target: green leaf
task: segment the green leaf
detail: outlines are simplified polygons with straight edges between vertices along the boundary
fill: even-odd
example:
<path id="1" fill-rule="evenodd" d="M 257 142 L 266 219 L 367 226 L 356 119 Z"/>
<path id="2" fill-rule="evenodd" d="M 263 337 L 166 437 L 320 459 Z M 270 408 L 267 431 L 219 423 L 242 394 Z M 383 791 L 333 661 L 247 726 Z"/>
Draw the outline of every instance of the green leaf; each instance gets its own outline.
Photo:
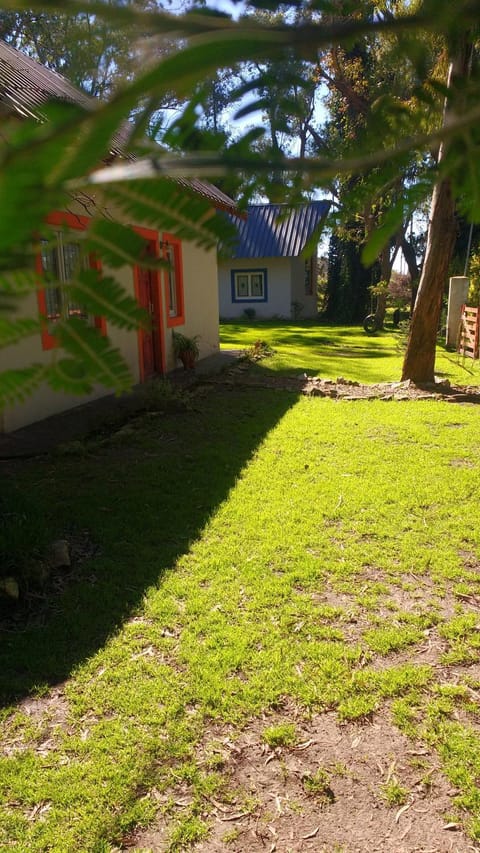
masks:
<path id="1" fill-rule="evenodd" d="M 11 295 L 18 296 L 24 295 L 35 290 L 37 286 L 38 277 L 34 269 L 34 260 L 32 254 L 32 268 L 24 268 L 0 270 L 0 290 L 4 293 Z M 21 258 L 23 264 L 26 257 Z M 12 260 L 15 261 L 15 255 Z"/>
<path id="2" fill-rule="evenodd" d="M 83 270 L 75 281 L 69 285 L 69 292 L 73 302 L 81 305 L 89 313 L 95 316 L 104 317 L 120 328 L 133 330 L 140 326 L 148 327 L 149 323 L 148 313 L 139 307 L 138 302 L 132 297 L 126 294 L 122 286 L 113 278 L 100 276 L 96 270 Z"/>
<path id="3" fill-rule="evenodd" d="M 0 372 L 0 409 L 10 405 L 16 402 L 21 402 L 29 396 L 41 383 L 45 377 L 45 366 L 38 364 L 34 364 L 25 368 L 7 370 Z"/>
<path id="4" fill-rule="evenodd" d="M 188 240 L 204 248 L 214 248 L 221 237 L 232 229 L 227 222 L 216 216 L 211 202 L 196 195 L 186 181 L 181 185 L 176 181 L 158 178 L 154 180 L 139 180 L 129 183 L 107 185 L 107 198 L 123 211 L 131 222 L 147 222 L 158 230 L 174 233 L 180 239 Z"/>
<path id="5" fill-rule="evenodd" d="M 0 150 L 1 167 L 0 174 L 0 252 L 10 250 L 21 242 L 25 243 L 33 237 L 48 212 L 62 205 L 64 198 L 61 186 L 55 182 L 55 171 L 64 156 L 66 146 L 70 140 L 62 131 L 62 121 L 71 121 L 73 114 L 77 119 L 81 111 L 76 106 L 63 104 L 62 119 L 57 114 L 51 123 L 41 124 L 33 120 L 7 126 L 8 144 L 3 145 Z"/>
<path id="6" fill-rule="evenodd" d="M 116 222 L 98 218 L 93 223 L 88 232 L 88 244 L 92 246 L 93 250 L 98 252 L 104 262 L 114 268 L 119 268 L 126 264 L 135 265 L 140 263 L 142 259 L 148 264 L 150 259 L 145 253 L 145 239 L 138 234 L 133 229 Z"/>
<path id="7" fill-rule="evenodd" d="M 328 213 L 328 211 L 322 218 L 318 225 L 313 229 L 312 233 L 305 246 L 302 253 L 303 257 L 308 257 L 317 252 L 319 240 L 325 227 L 325 223 Z"/>
<path id="8" fill-rule="evenodd" d="M 84 367 L 75 359 L 70 359 L 62 358 L 47 368 L 46 375 L 46 379 L 54 391 L 82 395 L 90 393 L 93 389 L 93 383 L 92 378 L 88 376 Z"/>
<path id="9" fill-rule="evenodd" d="M 55 336 L 58 340 L 61 347 L 81 365 L 86 377 L 93 382 L 98 382 L 117 393 L 121 393 L 132 388 L 133 379 L 127 366 L 119 350 L 112 345 L 108 338 L 101 335 L 98 330 L 87 325 L 81 320 L 72 318 L 67 321 L 59 321 L 55 326 Z"/>
<path id="10" fill-rule="evenodd" d="M 39 321 L 32 318 L 23 318 L 15 320 L 10 320 L 0 317 L 0 347 L 5 347 L 16 343 L 34 334 L 39 334 L 41 329 Z"/>
<path id="11" fill-rule="evenodd" d="M 406 221 L 411 211 L 418 207 L 419 203 L 427 197 L 431 191 L 431 183 L 425 180 L 409 188 L 401 199 L 391 207 L 379 226 L 374 231 L 370 237 L 362 253 L 362 263 L 366 266 L 373 264 L 388 241 L 398 230 L 402 223 Z"/>

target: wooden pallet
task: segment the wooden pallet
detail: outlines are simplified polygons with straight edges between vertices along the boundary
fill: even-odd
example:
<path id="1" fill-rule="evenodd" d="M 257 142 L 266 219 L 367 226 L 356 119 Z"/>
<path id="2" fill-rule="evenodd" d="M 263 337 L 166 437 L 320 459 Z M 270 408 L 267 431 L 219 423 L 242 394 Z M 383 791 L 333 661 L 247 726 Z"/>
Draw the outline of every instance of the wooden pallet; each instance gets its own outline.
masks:
<path id="1" fill-rule="evenodd" d="M 469 357 L 475 359 L 479 359 L 479 335 L 480 309 L 463 305 L 462 309 L 458 340 L 457 351 L 465 357 Z"/>

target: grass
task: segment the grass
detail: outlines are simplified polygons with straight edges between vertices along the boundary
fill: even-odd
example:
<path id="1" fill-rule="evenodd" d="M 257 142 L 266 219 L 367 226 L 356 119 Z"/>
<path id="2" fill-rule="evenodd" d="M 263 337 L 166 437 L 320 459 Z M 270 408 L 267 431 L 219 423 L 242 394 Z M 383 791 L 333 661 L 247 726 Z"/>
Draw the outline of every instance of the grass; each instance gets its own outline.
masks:
<path id="1" fill-rule="evenodd" d="M 404 804 L 407 800 L 408 796 L 408 789 L 401 785 L 395 777 L 394 777 L 381 786 L 381 798 L 390 806 L 396 806 Z"/>
<path id="2" fill-rule="evenodd" d="M 302 784 L 304 789 L 307 794 L 316 798 L 320 803 L 323 802 L 327 803 L 334 801 L 334 795 L 330 786 L 330 774 L 324 769 L 320 767 L 313 774 L 305 776 L 302 780 Z"/>
<path id="3" fill-rule="evenodd" d="M 473 838 L 480 838 L 479 806 L 480 748 L 471 696 L 480 688 L 474 677 L 479 658 L 479 622 L 475 603 L 480 595 L 478 501 L 480 481 L 477 408 L 427 401 L 394 403 L 301 398 L 285 392 L 232 388 L 191 397 L 190 407 L 137 418 L 125 445 L 103 436 L 84 443 L 78 452 L 21 464 L 12 471 L 19 494 L 49 496 L 39 506 L 37 519 L 55 536 L 87 531 L 97 550 L 51 598 L 40 619 L 4 633 L 0 650 L 0 689 L 3 700 L 2 755 L 0 762 L 0 848 L 21 851 L 112 851 L 136 827 L 149 824 L 161 803 L 170 830 L 166 850 L 180 850 L 206 835 L 212 800 L 234 796 L 217 763 L 203 760 L 196 751 L 210 721 L 237 726 L 281 706 L 286 697 L 306 712 L 335 709 L 344 722 L 365 718 L 391 705 L 398 726 L 436 750 L 458 794 L 456 805 Z M 447 663 L 425 665 L 414 659 L 428 631 L 435 633 Z M 295 744 L 295 727 L 264 727 L 263 738 L 273 746 Z M 190 800 L 180 816 L 171 804 L 186 789 Z M 386 791 L 383 795 L 398 804 L 398 792 Z M 245 800 L 241 811 L 255 808 Z"/>
<path id="4" fill-rule="evenodd" d="M 273 371 L 280 374 L 299 373 L 333 379 L 343 377 L 356 381 L 371 383 L 400 380 L 404 352 L 401 348 L 401 332 L 386 325 L 385 330 L 368 336 L 360 326 L 334 327 L 313 321 L 303 321 L 297 324 L 275 320 L 250 323 L 242 321 L 221 323 L 222 347 L 228 349 L 249 349 L 260 339 L 276 351 L 274 357 L 266 359 L 256 366 L 257 371 Z M 446 350 L 440 343 L 437 350 L 436 371 L 437 377 L 462 385 L 480 385 L 480 372 L 478 364 Z"/>
<path id="5" fill-rule="evenodd" d="M 262 736 L 263 741 L 272 749 L 283 746 L 285 747 L 292 746 L 297 742 L 296 728 L 294 724 L 285 723 L 274 726 L 268 727 L 263 731 Z"/>

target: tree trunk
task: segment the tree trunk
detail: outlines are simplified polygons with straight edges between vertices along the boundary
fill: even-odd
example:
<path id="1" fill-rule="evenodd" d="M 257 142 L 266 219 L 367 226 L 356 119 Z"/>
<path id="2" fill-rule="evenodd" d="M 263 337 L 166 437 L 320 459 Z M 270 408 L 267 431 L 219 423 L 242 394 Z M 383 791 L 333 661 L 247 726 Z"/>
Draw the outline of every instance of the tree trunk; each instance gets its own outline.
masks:
<path id="1" fill-rule="evenodd" d="M 442 298 L 455 238 L 455 204 L 449 180 L 444 180 L 435 187 L 431 208 L 431 216 L 425 260 L 415 305 L 403 368 L 402 380 L 409 379 L 418 384 L 434 382 L 434 375 L 436 340 L 442 305 Z"/>
<path id="2" fill-rule="evenodd" d="M 440 318 L 443 294 L 456 235 L 455 206 L 451 183 L 447 178 L 435 185 L 431 207 L 426 253 L 412 319 L 402 373 L 402 380 L 411 380 L 418 384 L 434 382 L 434 374 L 437 332 Z M 447 86 L 451 90 L 456 77 L 463 83 L 469 75 L 471 50 L 466 32 L 450 65 Z M 446 99 L 442 124 L 447 127 L 452 115 L 452 111 Z M 446 155 L 447 145 L 445 141 L 441 144 L 437 162 L 441 164 Z"/>
<path id="3" fill-rule="evenodd" d="M 377 295 L 376 309 L 375 312 L 375 322 L 378 329 L 383 329 L 384 325 L 387 306 L 387 292 Z"/>

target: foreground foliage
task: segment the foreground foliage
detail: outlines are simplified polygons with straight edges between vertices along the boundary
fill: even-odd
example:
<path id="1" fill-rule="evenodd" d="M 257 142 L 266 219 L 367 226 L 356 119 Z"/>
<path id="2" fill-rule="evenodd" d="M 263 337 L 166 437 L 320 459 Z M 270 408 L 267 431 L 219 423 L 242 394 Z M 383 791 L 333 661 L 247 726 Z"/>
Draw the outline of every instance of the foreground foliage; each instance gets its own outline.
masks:
<path id="1" fill-rule="evenodd" d="M 70 1 L 67 5 L 52 3 L 48 7 L 78 14 L 84 10 L 120 31 L 137 32 L 170 47 L 139 66 L 139 74 L 104 103 L 91 110 L 63 103 L 41 106 L 36 119 L 19 126 L 16 118 L 6 127 L 0 155 L 0 305 L 6 310 L 0 326 L 0 345 L 7 346 L 38 332 L 39 317 L 22 317 L 22 298 L 37 288 L 31 244 L 33 234 L 42 234 L 44 218 L 53 209 L 66 209 L 72 196 L 95 196 L 98 207 L 92 232 L 85 242 L 85 252 L 106 252 L 109 266 L 138 261 L 142 251 L 137 239 L 119 224 L 103 217 L 102 210 L 119 211 L 125 222 L 144 221 L 207 247 L 228 236 L 203 203 L 180 199 L 171 178 L 198 176 L 221 180 L 233 193 L 242 174 L 251 193 L 257 188 L 256 179 L 267 177 L 278 193 L 291 175 L 289 202 L 305 194 L 305 187 L 330 189 L 332 180 L 360 176 L 357 186 L 358 202 L 375 206 L 415 162 L 417 170 L 407 190 L 384 202 L 385 215 L 370 238 L 366 259 L 373 262 L 391 237 L 441 181 L 462 204 L 462 212 L 474 221 L 480 218 L 480 173 L 478 167 L 479 73 L 474 60 L 468 79 L 459 73 L 446 88 L 442 69 L 426 67 L 425 58 L 434 40 L 437 56 L 450 55 L 460 41 L 467 41 L 476 57 L 478 3 L 464 0 L 454 6 L 447 0 L 424 0 L 418 4 L 361 2 L 358 8 L 323 0 L 303 4 L 298 12 L 281 17 L 251 14 L 259 7 L 270 11 L 272 4 L 256 2 L 236 19 L 207 6 L 173 15 L 138 4 Z M 382 93 L 362 115 L 361 134 L 347 135 L 341 150 L 325 155 L 317 130 L 313 135 L 322 153 L 298 158 L 285 156 L 273 145 L 265 144 L 263 114 L 272 86 L 272 70 L 287 64 L 287 91 L 278 103 L 280 115 L 288 92 L 306 93 L 305 64 L 328 75 L 328 56 L 348 50 L 368 35 L 372 44 L 384 38 L 389 51 L 385 76 L 372 89 Z M 120 392 L 132 381 L 118 352 L 86 326 L 68 322 L 57 327 L 63 356 L 45 365 L 35 364 L 0 375 L 0 402 L 2 406 L 28 394 L 46 381 L 56 389 L 84 393 L 98 382 Z M 249 67 L 247 78 L 228 98 L 237 118 L 247 118 L 232 145 L 226 149 L 223 138 L 198 121 L 209 94 L 205 83 L 237 65 Z M 103 313 L 109 323 L 130 329 L 145 320 L 111 279 L 103 285 Z M 159 108 L 168 98 L 187 105 L 176 122 L 156 128 L 157 149 L 144 141 Z M 140 159 L 99 170 L 99 163 L 110 162 L 112 140 L 131 118 L 127 149 Z M 80 273 L 75 284 L 83 306 L 94 311 L 96 288 Z M 413 87 L 406 93 L 389 82 L 403 68 Z M 438 119 L 445 97 L 449 103 L 443 127 Z M 23 4 L 12 0 L 8 9 L 23 11 Z M 38 0 L 31 0 L 32 11 L 44 9 Z M 445 157 L 434 156 L 443 141 Z M 433 357 L 436 322 L 429 348 Z"/>

